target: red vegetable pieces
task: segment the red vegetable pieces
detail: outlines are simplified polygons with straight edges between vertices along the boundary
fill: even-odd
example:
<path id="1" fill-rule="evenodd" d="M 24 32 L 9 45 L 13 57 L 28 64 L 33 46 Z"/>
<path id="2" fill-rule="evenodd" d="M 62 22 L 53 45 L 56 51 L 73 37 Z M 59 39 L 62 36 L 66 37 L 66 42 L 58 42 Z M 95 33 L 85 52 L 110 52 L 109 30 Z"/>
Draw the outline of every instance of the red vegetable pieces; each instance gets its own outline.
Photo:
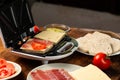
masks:
<path id="1" fill-rule="evenodd" d="M 93 59 L 92 63 L 98 67 L 103 70 L 105 70 L 109 68 L 111 64 L 111 61 L 105 53 L 101 52 L 100 52 L 96 54 Z"/>
<path id="2" fill-rule="evenodd" d="M 15 68 L 13 64 L 9 63 L 4 59 L 0 58 L 0 79 L 2 79 L 10 76 L 15 73 Z"/>
<path id="3" fill-rule="evenodd" d="M 34 32 L 35 33 L 41 32 L 40 31 L 39 27 L 35 25 L 33 28 Z"/>

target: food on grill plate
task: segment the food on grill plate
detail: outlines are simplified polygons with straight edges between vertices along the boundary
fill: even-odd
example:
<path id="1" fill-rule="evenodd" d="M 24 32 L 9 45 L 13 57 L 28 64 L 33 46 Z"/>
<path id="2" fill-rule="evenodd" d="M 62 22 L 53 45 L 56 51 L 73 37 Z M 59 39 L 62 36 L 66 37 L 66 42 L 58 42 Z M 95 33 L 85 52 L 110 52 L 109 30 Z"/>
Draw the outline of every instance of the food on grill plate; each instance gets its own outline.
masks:
<path id="1" fill-rule="evenodd" d="M 35 53 L 37 52 L 38 53 L 44 53 L 49 51 L 53 46 L 53 42 L 51 42 L 47 40 L 43 40 L 32 38 L 34 39 L 30 39 L 19 48 L 23 50 L 30 52 L 28 51 L 32 52 L 36 52 Z"/>
<path id="2" fill-rule="evenodd" d="M 56 28 L 47 28 L 46 30 L 58 32 L 66 32 L 64 30 Z"/>
<path id="3" fill-rule="evenodd" d="M 62 32 L 58 31 L 58 28 L 56 32 L 56 30 L 52 29 L 54 30 L 47 29 L 43 31 L 36 35 L 35 34 L 35 38 L 43 39 L 44 40 L 48 40 L 55 43 L 56 45 L 59 41 L 60 43 L 60 39 L 61 41 L 64 37 L 66 33 L 64 32 Z"/>
<path id="4" fill-rule="evenodd" d="M 120 40 L 116 38 L 114 38 L 110 36 L 107 34 L 96 31 L 93 33 L 89 33 L 84 36 L 77 39 L 79 44 L 79 48 L 80 50 L 89 54 L 94 55 L 99 52 L 103 52 L 107 54 L 108 55 L 110 55 L 114 53 L 119 51 L 120 49 Z"/>

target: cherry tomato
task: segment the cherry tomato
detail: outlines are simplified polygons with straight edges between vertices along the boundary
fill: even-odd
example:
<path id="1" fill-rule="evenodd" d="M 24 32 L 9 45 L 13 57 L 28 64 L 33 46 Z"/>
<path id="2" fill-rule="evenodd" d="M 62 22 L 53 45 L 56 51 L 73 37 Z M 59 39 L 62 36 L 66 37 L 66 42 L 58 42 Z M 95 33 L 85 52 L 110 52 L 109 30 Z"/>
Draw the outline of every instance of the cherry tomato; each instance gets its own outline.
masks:
<path id="1" fill-rule="evenodd" d="M 111 64 L 111 62 L 107 55 L 105 53 L 101 52 L 100 52 L 96 54 L 93 59 L 92 63 L 99 68 L 103 70 L 105 70 L 109 68 Z"/>
<path id="2" fill-rule="evenodd" d="M 40 31 L 39 27 L 35 25 L 33 28 L 34 32 L 34 33 L 38 33 Z"/>

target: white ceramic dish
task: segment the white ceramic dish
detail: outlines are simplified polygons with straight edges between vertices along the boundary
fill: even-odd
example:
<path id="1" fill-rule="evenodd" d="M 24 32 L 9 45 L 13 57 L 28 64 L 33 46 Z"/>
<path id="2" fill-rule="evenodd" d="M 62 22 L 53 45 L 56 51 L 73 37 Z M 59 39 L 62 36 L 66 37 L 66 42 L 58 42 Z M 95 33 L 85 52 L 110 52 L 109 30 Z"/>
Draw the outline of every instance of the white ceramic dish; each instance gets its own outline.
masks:
<path id="1" fill-rule="evenodd" d="M 54 56 L 45 56 L 45 57 L 34 55 L 22 53 L 23 52 L 12 51 L 14 55 L 15 54 L 24 58 L 26 58 L 36 60 L 40 60 L 44 63 L 42 64 L 45 64 L 49 62 L 47 61 L 60 59 L 70 56 L 72 54 L 73 54 L 74 51 L 77 50 L 78 47 L 74 47 L 76 48 L 73 48 L 71 52 L 65 54 Z"/>
<path id="2" fill-rule="evenodd" d="M 12 75 L 6 78 L 2 79 L 0 79 L 1 80 L 8 80 L 13 78 L 17 76 L 21 73 L 22 70 L 20 65 L 14 62 L 8 61 L 6 62 L 13 64 L 15 68 L 15 70 L 16 72 Z"/>
<path id="3" fill-rule="evenodd" d="M 44 26 L 45 30 L 47 28 L 58 28 L 64 30 L 65 32 L 69 32 L 70 31 L 70 27 L 66 25 L 62 24 L 49 24 Z"/>
<path id="4" fill-rule="evenodd" d="M 79 52 L 86 55 L 90 56 L 94 56 L 94 55 L 87 53 L 86 53 L 82 51 L 78 48 L 77 50 Z M 110 55 L 107 56 L 112 56 L 119 55 L 120 53 L 120 51 L 117 52 Z M 78 42 L 78 46 L 79 48 L 80 42 L 79 44 L 78 39 L 75 40 Z"/>
<path id="5" fill-rule="evenodd" d="M 81 68 L 82 67 L 77 65 L 65 63 L 50 63 L 52 64 L 47 64 L 39 66 L 33 69 L 28 73 L 27 78 L 26 80 L 32 80 L 31 76 L 31 72 L 32 72 L 39 69 L 42 70 L 46 70 L 53 69 L 57 68 L 55 69 L 64 69 L 69 72 L 72 72 L 73 71 Z"/>

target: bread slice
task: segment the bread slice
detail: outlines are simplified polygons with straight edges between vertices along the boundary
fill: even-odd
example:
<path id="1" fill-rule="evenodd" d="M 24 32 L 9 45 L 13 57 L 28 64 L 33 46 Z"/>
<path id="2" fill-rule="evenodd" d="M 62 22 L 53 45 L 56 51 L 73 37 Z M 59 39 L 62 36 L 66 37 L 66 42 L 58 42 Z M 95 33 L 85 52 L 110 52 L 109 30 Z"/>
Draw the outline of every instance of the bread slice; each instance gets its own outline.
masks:
<path id="1" fill-rule="evenodd" d="M 112 52 L 112 48 L 109 42 L 102 42 L 94 41 L 94 44 L 91 40 L 91 47 L 89 49 L 89 54 L 94 55 L 100 52 L 103 52 L 107 54 L 108 55 L 112 54 L 113 50 Z"/>
<path id="2" fill-rule="evenodd" d="M 81 37 L 77 39 L 79 46 L 78 48 L 82 51 L 84 52 L 88 52 L 89 51 L 89 47 L 92 45 L 87 41 L 92 38 L 91 37 L 92 34 L 89 33 L 87 34 L 83 37 Z"/>
<path id="3" fill-rule="evenodd" d="M 59 41 L 60 43 L 60 40 L 62 40 L 66 33 L 64 32 L 59 32 L 48 30 L 44 30 L 46 31 L 43 31 L 33 37 L 45 40 L 48 40 L 55 43 L 56 45 Z"/>
<path id="4" fill-rule="evenodd" d="M 88 52 L 89 54 L 94 55 L 99 52 L 103 52 L 109 55 L 113 53 L 113 50 L 111 45 L 112 37 L 106 34 L 99 32 L 95 31 L 95 32 L 91 34 L 89 33 L 82 37 L 78 38 L 79 48 L 80 50 L 84 52 Z"/>
<path id="5" fill-rule="evenodd" d="M 49 51 L 53 46 L 53 42 L 51 42 L 47 40 L 43 40 L 32 38 L 34 39 L 30 39 L 19 48 L 27 52 L 35 53 L 39 53 L 43 54 Z"/>
<path id="6" fill-rule="evenodd" d="M 113 52 L 117 52 L 120 51 L 120 40 L 115 38 L 112 38 L 111 43 L 112 49 L 113 47 Z"/>
<path id="7" fill-rule="evenodd" d="M 83 67 L 81 68 L 71 72 L 70 73 L 75 80 L 112 80 L 108 77 L 110 76 L 108 76 L 101 70 L 97 67 L 91 64 L 87 65 L 89 66 Z"/>
<path id="8" fill-rule="evenodd" d="M 94 37 L 94 38 L 101 39 L 110 39 L 112 37 L 107 34 L 96 31 L 92 34 Z"/>

